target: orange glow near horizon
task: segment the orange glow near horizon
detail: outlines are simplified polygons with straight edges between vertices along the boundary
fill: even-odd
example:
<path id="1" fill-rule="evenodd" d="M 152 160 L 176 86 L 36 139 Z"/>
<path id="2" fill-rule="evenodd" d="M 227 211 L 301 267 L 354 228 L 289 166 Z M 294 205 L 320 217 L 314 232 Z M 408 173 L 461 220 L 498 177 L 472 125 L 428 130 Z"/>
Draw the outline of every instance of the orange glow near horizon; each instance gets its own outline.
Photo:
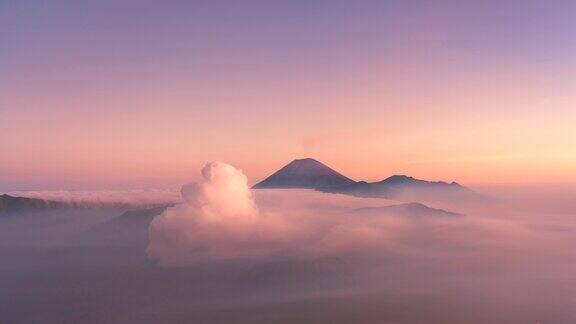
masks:
<path id="1" fill-rule="evenodd" d="M 153 186 L 176 185 L 194 178 L 205 161 L 222 160 L 244 169 L 251 182 L 258 181 L 297 157 L 314 157 L 355 180 L 379 180 L 396 173 L 425 179 L 455 181 L 467 184 L 516 183 L 576 183 L 576 90 L 576 67 L 568 49 L 550 54 L 562 39 L 573 39 L 571 33 L 557 34 L 555 39 L 525 41 L 529 31 L 506 30 L 506 26 L 493 26 L 490 9 L 481 6 L 461 4 L 444 8 L 399 4 L 377 13 L 364 7 L 312 17 L 286 14 L 267 7 L 232 15 L 228 25 L 215 24 L 209 18 L 187 19 L 178 24 L 173 12 L 136 13 L 141 20 L 125 21 L 125 16 L 94 7 L 89 15 L 106 15 L 115 29 L 103 29 L 96 20 L 87 22 L 86 31 L 65 28 L 77 23 L 75 17 L 55 10 L 33 30 L 15 20 L 9 23 L 32 43 L 11 42 L 4 66 L 10 79 L 0 96 L 0 189 L 83 186 Z M 155 29 L 145 24 L 157 21 L 175 22 Z M 302 29 L 295 28 L 294 19 L 302 23 Z M 143 30 L 136 39 L 133 31 Z M 341 25 L 332 24 L 337 16 Z M 501 35 L 496 27 L 508 31 Z"/>

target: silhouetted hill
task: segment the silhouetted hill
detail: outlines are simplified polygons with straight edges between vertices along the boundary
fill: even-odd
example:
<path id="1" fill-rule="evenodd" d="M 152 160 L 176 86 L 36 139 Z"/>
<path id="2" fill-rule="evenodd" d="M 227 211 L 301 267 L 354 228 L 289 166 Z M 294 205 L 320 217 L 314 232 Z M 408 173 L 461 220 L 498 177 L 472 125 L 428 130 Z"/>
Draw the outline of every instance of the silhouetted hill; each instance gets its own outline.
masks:
<path id="1" fill-rule="evenodd" d="M 0 196 L 0 213 L 13 213 L 27 211 L 36 211 L 68 207 L 69 205 L 65 203 L 61 202 L 50 201 L 39 199 L 33 198 L 17 197 L 4 194 Z"/>
<path id="2" fill-rule="evenodd" d="M 161 207 L 165 208 L 168 204 L 158 203 L 148 203 L 113 201 L 106 201 L 102 202 L 98 201 L 61 201 L 38 198 L 34 198 L 15 196 L 3 194 L 0 197 L 0 213 L 13 213 L 34 212 L 46 210 L 51 210 L 63 208 L 102 209 L 103 208 L 123 211 L 135 209 L 135 208 L 142 209 L 152 209 L 157 207 Z"/>
<path id="3" fill-rule="evenodd" d="M 353 184 L 355 182 L 320 162 L 314 159 L 307 158 L 305 159 L 298 159 L 291 162 L 287 165 L 253 187 L 257 189 L 264 188 L 310 188 L 314 189 L 319 188 L 343 186 Z"/>
<path id="4" fill-rule="evenodd" d="M 429 216 L 442 217 L 451 216 L 449 217 L 458 216 L 464 216 L 461 214 L 452 212 L 441 209 L 432 208 L 420 203 L 406 203 L 402 204 L 378 207 L 371 207 L 359 208 L 354 210 L 355 213 L 370 214 L 380 214 L 387 215 L 406 216 L 414 217 Z"/>
<path id="5" fill-rule="evenodd" d="M 452 199 L 464 200 L 480 198 L 481 196 L 468 188 L 462 186 L 455 182 L 449 183 L 442 181 L 426 181 L 403 175 L 395 175 L 381 181 L 369 183 L 362 181 L 342 186 L 337 186 L 325 188 L 319 188 L 320 191 L 332 193 L 339 193 L 362 197 L 374 197 L 391 199 L 409 201 L 421 201 L 454 200 Z"/>

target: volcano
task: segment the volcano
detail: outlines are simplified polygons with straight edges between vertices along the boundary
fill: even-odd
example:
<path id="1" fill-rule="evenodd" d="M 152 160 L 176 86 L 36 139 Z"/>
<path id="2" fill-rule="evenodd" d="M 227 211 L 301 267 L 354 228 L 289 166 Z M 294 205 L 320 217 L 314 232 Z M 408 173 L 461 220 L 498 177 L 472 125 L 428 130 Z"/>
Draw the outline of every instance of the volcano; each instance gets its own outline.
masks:
<path id="1" fill-rule="evenodd" d="M 297 159 L 291 162 L 267 178 L 252 187 L 256 189 L 271 188 L 307 188 L 314 189 L 347 186 L 355 183 L 355 181 L 330 168 L 324 164 L 312 158 L 305 158 L 303 159 Z"/>

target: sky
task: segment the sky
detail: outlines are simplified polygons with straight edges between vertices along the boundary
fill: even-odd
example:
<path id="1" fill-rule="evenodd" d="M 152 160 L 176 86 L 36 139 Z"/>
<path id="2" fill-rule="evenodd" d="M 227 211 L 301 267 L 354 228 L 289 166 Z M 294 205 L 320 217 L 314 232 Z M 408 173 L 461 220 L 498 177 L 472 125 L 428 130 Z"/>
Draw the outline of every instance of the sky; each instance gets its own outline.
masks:
<path id="1" fill-rule="evenodd" d="M 72 189 L 175 186 L 192 180 L 206 161 L 224 161 L 243 169 L 253 184 L 295 158 L 314 157 L 356 180 L 380 180 L 393 174 L 406 174 L 424 179 L 454 181 L 474 185 L 501 184 L 576 183 L 576 1 L 542 1 L 518 0 L 502 1 L 346 1 L 334 0 L 250 1 L 32 1 L 0 0 L 0 190 Z"/>

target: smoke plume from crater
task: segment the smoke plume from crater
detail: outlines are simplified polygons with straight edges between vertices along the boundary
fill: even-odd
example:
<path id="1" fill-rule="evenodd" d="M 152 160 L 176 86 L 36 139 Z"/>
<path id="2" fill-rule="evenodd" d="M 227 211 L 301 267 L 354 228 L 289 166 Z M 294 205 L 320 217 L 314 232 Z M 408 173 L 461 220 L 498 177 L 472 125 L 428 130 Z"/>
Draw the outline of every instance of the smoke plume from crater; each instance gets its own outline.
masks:
<path id="1" fill-rule="evenodd" d="M 150 242 L 147 251 L 149 257 L 164 265 L 180 265 L 203 259 L 220 259 L 240 256 L 255 257 L 268 254 L 273 251 L 281 248 L 297 231 L 279 215 L 260 213 L 256 205 L 246 177 L 241 170 L 220 162 L 210 162 L 202 170 L 202 177 L 200 182 L 184 185 L 181 191 L 184 203 L 169 208 L 154 219 L 150 226 L 149 233 Z"/>

